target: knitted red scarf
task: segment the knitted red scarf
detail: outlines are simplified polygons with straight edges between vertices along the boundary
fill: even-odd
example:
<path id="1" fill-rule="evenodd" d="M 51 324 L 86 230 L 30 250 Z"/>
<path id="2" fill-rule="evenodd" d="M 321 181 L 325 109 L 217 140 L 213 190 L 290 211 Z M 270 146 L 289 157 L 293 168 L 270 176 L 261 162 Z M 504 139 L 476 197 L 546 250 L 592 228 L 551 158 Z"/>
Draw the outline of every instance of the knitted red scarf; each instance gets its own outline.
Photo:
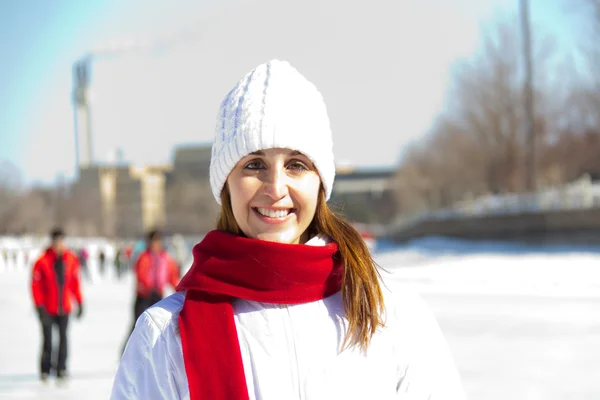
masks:
<path id="1" fill-rule="evenodd" d="M 335 243 L 319 246 L 284 244 L 246 238 L 218 231 L 211 231 L 193 249 L 194 262 L 188 273 L 182 279 L 176 290 L 188 290 L 179 319 L 184 361 L 189 387 L 191 400 L 245 400 L 249 398 L 234 317 L 232 299 L 239 298 L 254 301 L 279 304 L 296 304 L 317 301 L 333 294 L 340 290 L 343 271 L 340 263 L 334 259 L 339 249 Z"/>

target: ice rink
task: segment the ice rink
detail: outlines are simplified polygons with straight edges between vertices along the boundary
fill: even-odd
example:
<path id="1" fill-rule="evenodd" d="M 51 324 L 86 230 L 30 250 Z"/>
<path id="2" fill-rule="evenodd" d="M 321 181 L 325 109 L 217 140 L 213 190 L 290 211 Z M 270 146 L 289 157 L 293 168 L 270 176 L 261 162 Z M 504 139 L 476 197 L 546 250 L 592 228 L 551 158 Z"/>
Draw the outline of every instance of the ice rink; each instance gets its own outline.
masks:
<path id="1" fill-rule="evenodd" d="M 430 304 L 437 317 L 450 345 L 470 399 L 492 400 L 497 399 L 600 399 L 600 250 L 552 247 L 547 249 L 498 245 L 475 245 L 431 239 L 388 251 L 377 256 L 378 261 L 396 279 L 417 289 Z M 44 385 L 38 379 L 38 362 L 41 332 L 32 305 L 29 288 L 29 270 L 0 272 L 0 399 L 108 399 L 121 348 L 131 324 L 133 285 L 130 275 L 118 282 L 110 269 L 107 276 L 94 282 L 84 282 L 85 314 L 81 320 L 73 319 L 70 324 L 69 383 L 59 388 L 52 379 Z"/>

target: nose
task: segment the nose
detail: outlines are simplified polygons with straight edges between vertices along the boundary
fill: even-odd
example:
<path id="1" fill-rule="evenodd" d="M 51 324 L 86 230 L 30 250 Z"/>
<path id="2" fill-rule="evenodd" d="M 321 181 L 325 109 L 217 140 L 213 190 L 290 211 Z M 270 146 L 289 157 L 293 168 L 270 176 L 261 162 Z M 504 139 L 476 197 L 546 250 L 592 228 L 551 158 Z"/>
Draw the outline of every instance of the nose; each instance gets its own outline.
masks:
<path id="1" fill-rule="evenodd" d="M 288 195 L 288 187 L 287 176 L 281 167 L 274 167 L 265 171 L 265 176 L 263 182 L 263 192 L 268 196 L 274 200 L 278 200 Z"/>

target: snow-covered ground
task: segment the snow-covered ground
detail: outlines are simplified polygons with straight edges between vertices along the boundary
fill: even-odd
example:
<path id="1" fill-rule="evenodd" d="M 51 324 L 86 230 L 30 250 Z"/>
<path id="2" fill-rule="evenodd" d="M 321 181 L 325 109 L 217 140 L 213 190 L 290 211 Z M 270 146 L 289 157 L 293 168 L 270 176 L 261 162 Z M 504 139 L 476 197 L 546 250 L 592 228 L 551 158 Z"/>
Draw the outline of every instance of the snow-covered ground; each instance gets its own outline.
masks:
<path id="1" fill-rule="evenodd" d="M 428 239 L 379 255 L 378 260 L 383 267 L 387 267 L 394 277 L 420 291 L 434 311 L 450 345 L 470 399 L 496 400 L 507 399 L 557 400 L 562 399 L 600 399 L 600 284 L 600 248 L 565 246 L 538 247 L 500 244 L 473 244 L 468 242 Z"/>
<path id="2" fill-rule="evenodd" d="M 600 252 L 600 248 L 550 247 L 546 248 L 499 244 L 475 244 L 429 238 L 401 247 L 387 248 L 377 255 L 378 262 L 396 279 L 419 290 L 435 312 L 451 347 L 470 399 L 600 399 Z M 40 331 L 31 303 L 28 282 L 30 273 L 25 270 L 7 270 L 0 275 L 0 399 L 108 399 L 121 347 L 130 328 L 133 285 L 130 275 L 118 282 L 109 267 L 110 275 L 84 284 L 86 307 L 83 320 L 72 320 L 69 333 L 71 338 L 69 365 L 72 377 L 66 387 L 57 387 L 53 381 L 43 384 L 39 382 L 37 373 Z"/>

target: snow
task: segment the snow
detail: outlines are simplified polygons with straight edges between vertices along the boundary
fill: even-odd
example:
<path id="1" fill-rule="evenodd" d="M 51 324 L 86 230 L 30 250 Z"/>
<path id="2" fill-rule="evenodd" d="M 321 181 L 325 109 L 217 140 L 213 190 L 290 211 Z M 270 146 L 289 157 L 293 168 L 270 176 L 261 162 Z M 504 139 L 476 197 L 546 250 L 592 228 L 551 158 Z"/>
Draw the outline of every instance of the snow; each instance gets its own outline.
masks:
<path id="1" fill-rule="evenodd" d="M 407 225 L 424 220 L 437 219 L 460 218 L 478 216 L 486 216 L 562 210 L 579 210 L 592 208 L 600 206 L 600 184 L 592 181 L 589 175 L 584 175 L 579 179 L 561 186 L 542 188 L 534 193 L 513 193 L 484 195 L 473 199 L 468 198 L 448 208 L 435 210 L 410 217 L 401 216 L 395 221 L 394 225 Z"/>
<path id="2" fill-rule="evenodd" d="M 415 241 L 403 246 L 379 245 L 376 260 L 388 272 L 383 274 L 419 290 L 435 313 L 449 343 L 470 399 L 600 399 L 600 248 L 564 246 L 541 247 L 499 243 L 474 243 L 438 238 Z M 93 281 L 84 281 L 85 313 L 81 320 L 73 319 L 70 324 L 69 369 L 72 377 L 65 387 L 58 387 L 52 379 L 44 385 L 38 379 L 38 362 L 41 333 L 31 302 L 29 287 L 29 272 L 27 268 L 8 268 L 0 273 L 0 317 L 4 327 L 0 331 L 0 399 L 108 399 L 122 346 L 132 323 L 133 281 L 130 275 L 119 281 L 108 264 L 106 277 L 95 273 Z"/>

